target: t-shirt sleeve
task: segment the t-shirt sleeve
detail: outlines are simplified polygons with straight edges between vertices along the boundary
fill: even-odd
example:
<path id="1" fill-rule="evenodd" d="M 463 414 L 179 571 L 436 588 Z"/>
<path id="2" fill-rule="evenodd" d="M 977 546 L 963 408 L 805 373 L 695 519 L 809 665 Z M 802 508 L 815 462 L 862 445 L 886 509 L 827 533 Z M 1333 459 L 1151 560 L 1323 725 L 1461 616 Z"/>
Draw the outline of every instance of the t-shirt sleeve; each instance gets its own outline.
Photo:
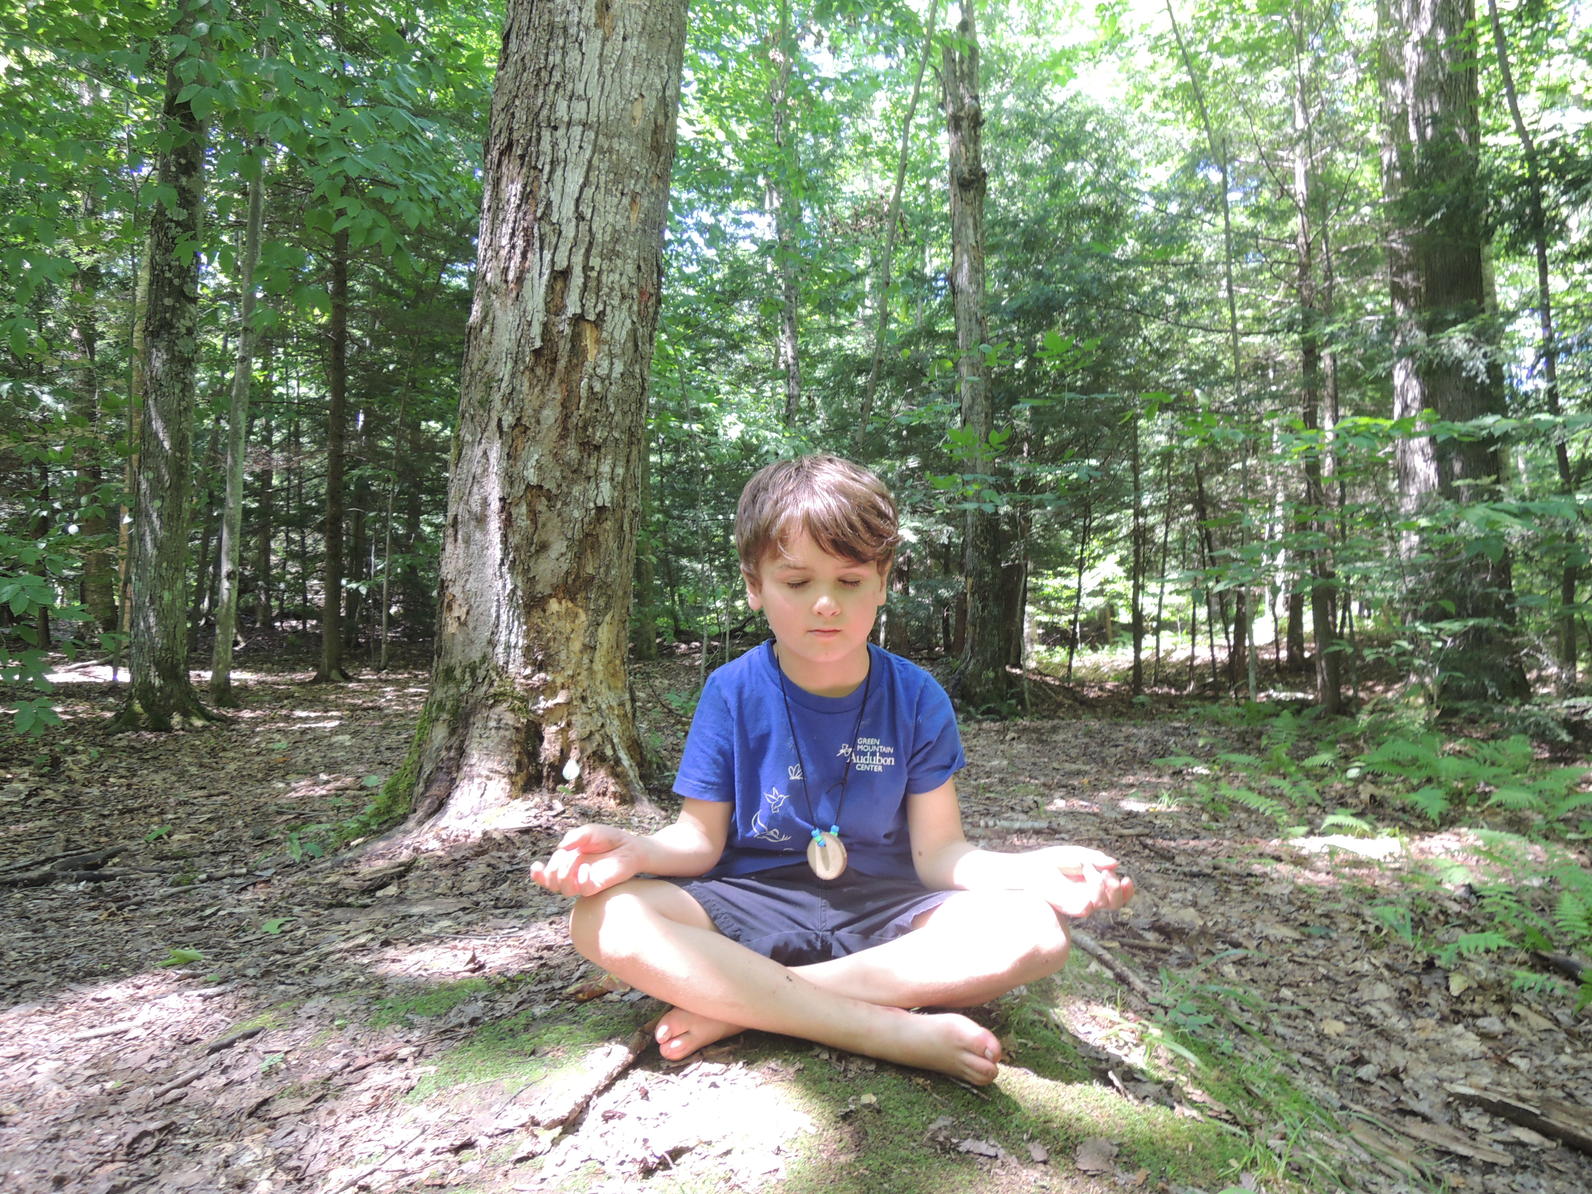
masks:
<path id="1" fill-rule="evenodd" d="M 682 797 L 717 802 L 733 802 L 735 795 L 735 778 L 734 724 L 722 686 L 710 675 L 699 700 L 685 743 L 673 790 Z"/>
<path id="2" fill-rule="evenodd" d="M 907 777 L 907 794 L 914 795 L 929 792 L 941 786 L 966 764 L 952 703 L 942 687 L 930 677 L 925 677 L 925 683 L 918 700 L 915 721 L 916 729 Z"/>

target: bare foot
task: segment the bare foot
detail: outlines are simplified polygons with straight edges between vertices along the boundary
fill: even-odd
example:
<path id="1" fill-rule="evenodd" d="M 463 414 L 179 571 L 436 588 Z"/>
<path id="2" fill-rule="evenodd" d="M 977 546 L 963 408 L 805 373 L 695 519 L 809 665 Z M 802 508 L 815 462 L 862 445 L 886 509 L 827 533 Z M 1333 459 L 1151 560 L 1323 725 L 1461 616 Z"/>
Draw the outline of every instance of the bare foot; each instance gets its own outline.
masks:
<path id="1" fill-rule="evenodd" d="M 987 1085 L 996 1079 L 1001 1049 L 998 1039 L 991 1032 L 964 1016 L 956 1013 L 924 1014 L 901 1012 L 896 1034 L 878 1041 L 879 1048 L 869 1051 L 885 1059 L 944 1073 L 976 1085 Z"/>
<path id="2" fill-rule="evenodd" d="M 743 1031 L 742 1027 L 673 1006 L 656 1024 L 654 1034 L 661 1054 L 668 1060 L 680 1060 L 706 1046 Z"/>

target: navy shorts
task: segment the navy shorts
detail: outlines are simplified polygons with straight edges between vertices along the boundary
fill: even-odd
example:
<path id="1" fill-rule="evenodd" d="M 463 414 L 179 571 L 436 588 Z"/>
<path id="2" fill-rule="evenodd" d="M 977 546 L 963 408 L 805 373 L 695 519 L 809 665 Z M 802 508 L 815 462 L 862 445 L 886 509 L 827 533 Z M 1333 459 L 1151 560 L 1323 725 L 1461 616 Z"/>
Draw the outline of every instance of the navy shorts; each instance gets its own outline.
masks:
<path id="1" fill-rule="evenodd" d="M 700 904 L 721 934 L 784 965 L 801 965 L 839 958 L 892 940 L 911 930 L 916 917 L 941 905 L 953 892 L 926 889 L 916 880 L 866 876 L 850 870 L 830 882 L 818 879 L 805 864 L 798 863 L 745 875 L 705 879 L 670 879 Z"/>

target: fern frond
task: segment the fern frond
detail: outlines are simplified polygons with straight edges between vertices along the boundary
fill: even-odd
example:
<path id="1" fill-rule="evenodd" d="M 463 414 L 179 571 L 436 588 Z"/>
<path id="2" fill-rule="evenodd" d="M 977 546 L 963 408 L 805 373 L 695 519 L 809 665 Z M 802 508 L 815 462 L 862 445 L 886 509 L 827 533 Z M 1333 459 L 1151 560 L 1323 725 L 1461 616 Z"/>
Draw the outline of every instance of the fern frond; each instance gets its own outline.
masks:
<path id="1" fill-rule="evenodd" d="M 1322 820 L 1320 826 L 1323 831 L 1333 828 L 1343 828 L 1357 834 L 1369 837 L 1375 835 L 1376 829 L 1372 824 L 1365 820 L 1341 811 L 1326 815 Z"/>
<path id="2" fill-rule="evenodd" d="M 1448 795 L 1444 788 L 1428 785 L 1403 795 L 1403 799 L 1412 804 L 1430 820 L 1435 823 L 1441 820 L 1442 816 L 1448 811 L 1450 803 Z"/>
<path id="3" fill-rule="evenodd" d="M 1236 803 L 1261 813 L 1280 823 L 1288 817 L 1289 809 L 1283 802 L 1248 788 L 1242 788 L 1224 782 L 1218 787 L 1221 794 Z"/>
<path id="4" fill-rule="evenodd" d="M 1513 810 L 1541 810 L 1545 804 L 1543 794 L 1534 787 L 1517 784 L 1498 786 L 1485 804 L 1489 807 L 1497 805 Z"/>
<path id="5" fill-rule="evenodd" d="M 1514 947 L 1514 943 L 1505 935 L 1493 929 L 1463 934 L 1457 941 L 1444 946 L 1438 951 L 1437 959 L 1444 968 L 1451 968 L 1460 957 L 1469 958 Z"/>

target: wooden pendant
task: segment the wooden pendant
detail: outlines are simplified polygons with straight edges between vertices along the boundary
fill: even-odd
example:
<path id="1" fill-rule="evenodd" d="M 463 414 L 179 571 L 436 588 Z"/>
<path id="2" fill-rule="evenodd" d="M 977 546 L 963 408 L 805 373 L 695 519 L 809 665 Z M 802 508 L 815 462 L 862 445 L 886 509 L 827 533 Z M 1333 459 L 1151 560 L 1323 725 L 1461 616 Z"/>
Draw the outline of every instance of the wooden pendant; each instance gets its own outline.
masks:
<path id="1" fill-rule="evenodd" d="M 815 833 L 807 848 L 807 859 L 809 866 L 818 878 L 828 881 L 839 877 L 847 868 L 847 855 L 846 848 L 837 835 L 823 831 Z"/>

